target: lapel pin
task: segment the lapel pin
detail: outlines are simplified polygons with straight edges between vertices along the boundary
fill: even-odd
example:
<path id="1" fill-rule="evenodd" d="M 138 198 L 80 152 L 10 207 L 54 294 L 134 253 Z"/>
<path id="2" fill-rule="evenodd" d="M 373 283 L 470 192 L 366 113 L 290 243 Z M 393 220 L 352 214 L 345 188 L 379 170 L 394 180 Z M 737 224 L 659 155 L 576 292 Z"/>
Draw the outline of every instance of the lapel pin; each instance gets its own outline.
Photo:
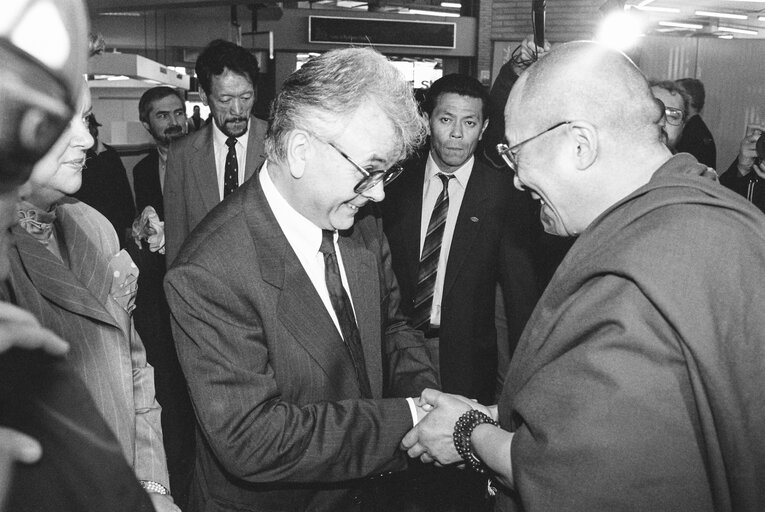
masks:
<path id="1" fill-rule="evenodd" d="M 470 220 L 475 223 L 479 222 L 479 219 L 477 217 L 473 216 L 474 217 L 470 217 Z"/>

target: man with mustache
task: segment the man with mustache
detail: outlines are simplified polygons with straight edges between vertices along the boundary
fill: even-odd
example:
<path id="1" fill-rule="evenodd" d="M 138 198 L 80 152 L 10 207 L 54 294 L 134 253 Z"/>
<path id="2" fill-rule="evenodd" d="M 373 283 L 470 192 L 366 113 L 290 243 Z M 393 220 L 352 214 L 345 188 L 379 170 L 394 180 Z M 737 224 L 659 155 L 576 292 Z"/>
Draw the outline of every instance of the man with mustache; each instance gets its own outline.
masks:
<path id="1" fill-rule="evenodd" d="M 213 40 L 198 57 L 195 70 L 199 81 L 199 92 L 203 103 L 210 108 L 213 121 L 171 147 L 168 156 L 166 181 L 164 191 L 164 203 L 167 264 L 172 263 L 186 237 L 214 206 L 251 176 L 264 160 L 264 141 L 267 124 L 251 115 L 256 98 L 258 62 L 250 52 L 235 44 L 224 40 Z"/>
<path id="2" fill-rule="evenodd" d="M 169 146 L 174 142 L 186 136 L 189 124 L 183 99 L 178 90 L 165 86 L 148 89 L 139 100 L 139 118 L 156 143 L 156 147 L 134 167 L 133 172 L 136 206 L 140 216 L 134 223 L 134 238 L 143 238 L 137 243 L 128 243 L 128 251 L 140 270 L 134 317 L 135 326 L 145 345 L 149 362 L 155 369 L 155 386 L 157 399 L 163 408 L 162 417 L 163 439 L 174 497 L 179 506 L 184 507 L 193 464 L 194 444 L 194 418 L 183 377 L 174 348 L 167 302 L 162 286 L 166 268 L 161 224 L 164 220 L 163 195 Z M 145 239 L 158 230 L 160 242 L 152 244 Z M 147 223 L 152 232 L 147 233 Z"/>
<path id="3" fill-rule="evenodd" d="M 156 149 L 151 150 L 148 155 L 133 168 L 134 187 L 137 211 L 142 213 L 146 206 L 153 206 L 160 220 L 164 220 L 162 192 L 164 185 L 167 163 L 168 151 L 170 143 L 184 137 L 188 131 L 188 123 L 183 99 L 178 91 L 166 86 L 158 86 L 147 90 L 142 96 L 139 102 L 139 118 L 145 129 L 149 132 L 156 143 Z"/>

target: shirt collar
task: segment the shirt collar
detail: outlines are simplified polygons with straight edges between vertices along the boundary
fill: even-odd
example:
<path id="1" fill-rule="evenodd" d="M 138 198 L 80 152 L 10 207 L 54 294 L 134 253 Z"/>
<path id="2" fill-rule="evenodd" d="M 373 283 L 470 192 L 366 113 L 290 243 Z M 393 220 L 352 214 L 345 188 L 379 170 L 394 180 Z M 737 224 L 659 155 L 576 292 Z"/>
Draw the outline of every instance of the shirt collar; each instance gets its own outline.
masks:
<path id="1" fill-rule="evenodd" d="M 322 230 L 292 207 L 280 193 L 271 179 L 268 170 L 268 161 L 265 161 L 258 175 L 265 196 L 277 221 L 293 249 L 297 253 L 313 257 L 318 254 L 322 239 Z"/>
<path id="2" fill-rule="evenodd" d="M 463 188 L 465 188 L 471 175 L 475 159 L 474 154 L 460 167 L 454 172 L 452 174 L 459 185 Z M 426 177 L 428 181 L 436 177 L 436 175 L 442 172 L 434 160 L 431 151 L 429 153 L 426 165 Z"/>
<path id="3" fill-rule="evenodd" d="M 213 140 L 216 147 L 223 148 L 227 151 L 226 142 L 228 136 L 223 133 L 218 127 L 214 120 L 210 121 L 213 126 Z M 241 144 L 246 148 L 251 122 L 251 117 L 248 121 L 248 128 L 243 135 L 237 137 L 237 142 Z"/>

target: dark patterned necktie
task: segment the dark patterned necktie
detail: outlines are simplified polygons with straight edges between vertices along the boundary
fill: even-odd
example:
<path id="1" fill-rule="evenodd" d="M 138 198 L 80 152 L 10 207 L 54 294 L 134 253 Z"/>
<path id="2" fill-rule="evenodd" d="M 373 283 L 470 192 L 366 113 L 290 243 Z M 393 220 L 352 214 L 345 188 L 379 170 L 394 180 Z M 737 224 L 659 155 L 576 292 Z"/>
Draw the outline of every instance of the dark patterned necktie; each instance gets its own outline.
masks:
<path id="1" fill-rule="evenodd" d="M 332 306 L 336 314 L 341 330 L 342 337 L 353 363 L 363 398 L 373 398 L 366 370 L 364 356 L 361 344 L 360 334 L 356 323 L 350 299 L 342 284 L 341 276 L 335 252 L 334 239 L 334 232 L 329 230 L 322 230 L 322 242 L 319 250 L 323 254 L 325 266 L 325 278 Z"/>
<path id="2" fill-rule="evenodd" d="M 439 173 L 438 176 L 442 182 L 443 188 L 435 204 L 429 223 L 418 268 L 418 280 L 413 313 L 411 321 L 415 328 L 425 331 L 429 328 L 434 290 L 443 236 L 449 204 L 448 187 L 449 182 L 454 176 L 450 174 Z"/>
<path id="3" fill-rule="evenodd" d="M 224 173 L 224 181 L 223 194 L 224 198 L 234 191 L 238 186 L 238 164 L 235 147 L 237 142 L 236 137 L 230 137 L 225 141 L 228 148 L 225 164 Z"/>

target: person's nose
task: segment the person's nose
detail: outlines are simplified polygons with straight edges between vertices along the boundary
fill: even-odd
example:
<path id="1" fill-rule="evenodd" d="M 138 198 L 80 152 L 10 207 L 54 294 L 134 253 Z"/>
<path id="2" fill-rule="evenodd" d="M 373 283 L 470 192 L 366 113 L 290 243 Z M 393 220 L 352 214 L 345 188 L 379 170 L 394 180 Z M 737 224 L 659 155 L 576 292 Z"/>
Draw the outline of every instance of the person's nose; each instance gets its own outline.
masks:
<path id="1" fill-rule="evenodd" d="M 362 193 L 362 197 L 363 196 L 372 201 L 376 202 L 380 202 L 384 199 L 385 195 L 383 182 L 381 181 Z"/>
<path id="2" fill-rule="evenodd" d="M 247 102 L 237 98 L 232 101 L 231 113 L 237 116 L 241 116 L 245 114 L 246 107 L 245 104 Z"/>
<path id="3" fill-rule="evenodd" d="M 95 143 L 94 139 L 85 123 L 86 122 L 74 122 L 72 125 L 72 138 L 69 144 L 73 147 L 77 147 L 86 150 L 92 147 Z"/>
<path id="4" fill-rule="evenodd" d="M 513 179 L 514 185 L 517 189 L 521 191 L 525 191 L 525 188 L 523 184 L 516 174 Z"/>
<path id="5" fill-rule="evenodd" d="M 463 134 L 462 127 L 460 123 L 455 123 L 452 127 L 450 135 L 453 138 L 462 138 Z"/>

